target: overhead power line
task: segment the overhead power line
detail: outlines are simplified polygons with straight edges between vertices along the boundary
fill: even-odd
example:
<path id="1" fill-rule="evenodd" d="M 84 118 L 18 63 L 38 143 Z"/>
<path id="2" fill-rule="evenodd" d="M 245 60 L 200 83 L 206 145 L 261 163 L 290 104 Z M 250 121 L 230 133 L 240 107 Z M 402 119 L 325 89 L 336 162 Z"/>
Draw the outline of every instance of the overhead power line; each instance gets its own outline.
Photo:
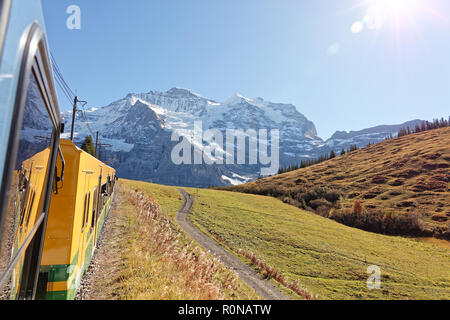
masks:
<path id="1" fill-rule="evenodd" d="M 51 58 L 54 69 L 56 73 L 56 74 L 61 81 L 65 89 L 71 96 L 75 96 L 74 92 L 72 91 L 70 87 L 65 80 L 57 63 L 52 53 L 51 54 Z"/>
<path id="2" fill-rule="evenodd" d="M 76 120 L 77 112 L 80 112 L 84 120 L 86 125 L 92 136 L 94 136 L 93 131 L 89 125 L 88 120 L 84 112 L 85 112 L 84 108 L 87 103 L 86 101 L 82 101 L 78 99 L 78 98 L 74 92 L 67 83 L 57 63 L 53 53 L 50 53 L 51 60 L 55 76 L 56 83 L 57 83 L 64 95 L 71 104 L 73 103 L 72 127 L 71 132 L 71 140 L 73 140 L 75 120 Z M 82 110 L 77 109 L 78 104 L 81 104 Z"/>
<path id="3" fill-rule="evenodd" d="M 96 134 L 94 134 L 94 132 L 90 126 L 89 123 L 88 119 L 85 113 L 86 112 L 85 107 L 86 104 L 82 104 L 82 110 L 79 110 L 82 115 L 83 118 L 88 129 L 91 134 L 92 138 L 93 136 L 93 139 Z"/>
<path id="4" fill-rule="evenodd" d="M 75 122 L 77 113 L 80 113 L 88 130 L 91 134 L 92 138 L 97 137 L 98 151 L 99 155 L 102 147 L 111 147 L 111 145 L 107 144 L 100 143 L 98 139 L 98 132 L 94 133 L 89 123 L 88 117 L 86 115 L 86 109 L 87 101 L 83 101 L 79 100 L 77 96 L 67 83 L 57 63 L 53 53 L 50 53 L 51 62 L 54 70 L 55 78 L 57 84 L 60 88 L 62 92 L 69 102 L 69 103 L 73 104 L 72 127 L 71 130 L 71 140 L 73 140 Z M 78 105 L 82 106 L 78 109 Z"/>
<path id="5" fill-rule="evenodd" d="M 73 91 L 70 87 L 65 80 L 55 59 L 52 53 L 50 55 L 55 77 L 56 82 L 61 89 L 61 90 L 71 104 L 73 102 L 75 95 Z"/>

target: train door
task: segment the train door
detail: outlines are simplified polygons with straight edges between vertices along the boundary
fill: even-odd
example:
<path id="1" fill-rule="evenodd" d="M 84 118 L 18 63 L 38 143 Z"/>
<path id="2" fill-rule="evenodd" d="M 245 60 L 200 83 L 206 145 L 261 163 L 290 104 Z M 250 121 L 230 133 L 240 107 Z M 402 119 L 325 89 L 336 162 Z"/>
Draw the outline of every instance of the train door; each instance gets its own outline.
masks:
<path id="1" fill-rule="evenodd" d="M 98 181 L 98 185 L 95 189 L 94 196 L 94 204 L 93 209 L 94 207 L 95 212 L 93 212 L 92 223 L 92 227 L 94 231 L 94 240 L 93 248 L 95 249 L 97 242 L 98 222 L 98 218 L 101 212 L 100 209 L 100 203 L 101 197 L 100 195 L 102 175 L 102 168 L 100 168 L 100 173 Z"/>
<path id="2" fill-rule="evenodd" d="M 79 255 L 78 259 L 79 259 L 78 263 L 80 267 L 80 277 L 84 270 L 85 265 L 86 261 L 86 251 L 88 247 L 87 241 L 89 237 L 90 228 L 89 221 L 90 211 L 92 207 L 91 201 L 92 199 L 92 194 L 90 188 L 90 181 L 93 171 L 83 170 L 84 176 L 84 185 L 83 189 L 84 191 L 83 212 L 81 224 L 81 230 L 79 240 Z"/>
<path id="3" fill-rule="evenodd" d="M 85 252 L 86 232 L 86 217 L 88 214 L 89 209 L 90 205 L 90 194 L 86 191 L 84 198 L 84 204 L 82 222 L 82 227 L 79 242 L 79 255 L 80 273 L 82 273 L 83 272 L 85 256 Z"/>
<path id="4" fill-rule="evenodd" d="M 97 186 L 94 190 L 93 197 L 92 217 L 91 220 L 91 231 L 94 235 L 93 240 L 93 249 L 94 251 L 96 246 L 97 230 L 97 222 L 96 224 L 97 219 L 98 209 L 98 204 L 99 190 Z"/>
<path id="5" fill-rule="evenodd" d="M 23 1 L 0 1 L 0 173 L 1 177 L 0 194 L 0 298 L 34 299 L 35 297 L 50 199 L 56 178 L 56 161 L 61 123 L 45 36 L 37 21 L 42 21 L 41 17 L 30 19 L 31 23 L 23 20 L 24 12 L 33 8 L 41 8 L 35 0 L 27 2 Z"/>

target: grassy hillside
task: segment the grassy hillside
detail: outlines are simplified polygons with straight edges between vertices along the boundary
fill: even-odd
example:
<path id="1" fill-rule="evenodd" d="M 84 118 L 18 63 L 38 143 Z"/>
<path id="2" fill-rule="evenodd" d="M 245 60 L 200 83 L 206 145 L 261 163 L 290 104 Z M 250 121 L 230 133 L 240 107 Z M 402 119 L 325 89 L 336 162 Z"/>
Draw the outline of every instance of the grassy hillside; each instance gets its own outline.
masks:
<path id="1" fill-rule="evenodd" d="M 200 300 L 219 299 L 236 300 L 261 299 L 258 295 L 216 259 L 193 243 L 173 222 L 173 218 L 182 205 L 183 201 L 178 191 L 172 188 L 125 180 L 120 180 L 118 192 L 114 207 L 106 223 L 101 242 L 87 275 L 83 281 L 82 289 L 79 295 L 79 299 L 98 300 L 118 299 L 123 300 Z"/>
<path id="2" fill-rule="evenodd" d="M 332 218 L 343 223 L 376 232 L 391 234 L 403 234 L 432 236 L 450 239 L 450 194 L 449 190 L 450 176 L 450 128 L 447 127 L 393 139 L 355 151 L 328 161 L 306 168 L 239 186 L 228 188 L 229 190 L 277 197 L 285 202 L 304 209 L 314 210 L 320 215 Z"/>
<path id="3" fill-rule="evenodd" d="M 282 275 L 288 283 L 297 282 L 299 287 L 304 287 L 309 292 L 318 296 L 322 299 L 450 299 L 450 249 L 440 243 L 445 241 L 436 239 L 431 243 L 409 238 L 382 235 L 348 227 L 333 221 L 283 203 L 271 197 L 211 190 L 185 189 L 196 197 L 191 219 L 195 225 L 215 239 L 248 264 L 260 264 L 258 260 L 275 269 L 272 273 Z M 366 283 L 368 278 L 367 269 L 371 264 L 381 267 L 381 290 L 368 290 Z M 295 297 L 301 298 L 290 290 L 285 289 Z M 267 275 L 267 269 L 256 268 Z"/>
<path id="4" fill-rule="evenodd" d="M 173 221 L 177 213 L 183 205 L 183 198 L 178 190 L 174 187 L 152 184 L 144 182 L 129 180 L 121 180 L 125 185 L 134 190 L 140 190 L 147 194 L 152 195 L 156 200 L 160 206 L 162 211 Z"/>

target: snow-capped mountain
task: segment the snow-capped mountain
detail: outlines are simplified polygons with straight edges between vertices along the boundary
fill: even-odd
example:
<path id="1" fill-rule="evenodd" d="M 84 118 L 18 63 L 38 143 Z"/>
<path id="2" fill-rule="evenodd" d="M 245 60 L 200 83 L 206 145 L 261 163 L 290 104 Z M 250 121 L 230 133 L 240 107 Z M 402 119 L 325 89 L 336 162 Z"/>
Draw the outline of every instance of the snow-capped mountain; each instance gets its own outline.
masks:
<path id="1" fill-rule="evenodd" d="M 396 137 L 400 129 L 407 128 L 414 130 L 415 126 L 421 124 L 424 120 L 413 120 L 397 125 L 383 125 L 370 128 L 358 131 L 352 131 L 348 132 L 344 131 L 337 131 L 331 138 L 326 141 L 327 146 L 335 151 L 339 151 L 343 148 L 347 150 L 350 145 L 356 145 L 360 148 L 367 146 L 370 143 L 376 143 L 384 140 L 390 137 Z"/>
<path id="2" fill-rule="evenodd" d="M 270 102 L 260 98 L 250 99 L 238 94 L 233 96 L 224 102 L 218 102 L 201 96 L 186 89 L 174 88 L 166 92 L 151 91 L 147 93 L 131 94 L 102 108 L 92 108 L 77 116 L 75 131 L 75 141 L 80 143 L 88 135 L 94 135 L 97 130 L 101 144 L 106 145 L 100 149 L 100 158 L 115 167 L 120 177 L 171 185 L 202 187 L 244 183 L 258 177 L 264 165 L 258 164 L 250 164 L 249 157 L 250 140 L 246 141 L 244 146 L 231 142 L 234 155 L 243 148 L 246 153 L 245 164 L 206 164 L 175 164 L 172 157 L 173 150 L 180 141 L 172 141 L 172 133 L 177 132 L 192 145 L 205 147 L 206 141 L 197 141 L 193 133 L 195 124 L 201 123 L 201 130 L 216 129 L 225 139 L 227 130 L 256 130 L 264 129 L 269 132 L 274 129 L 279 130 L 279 165 L 283 167 L 297 163 L 304 159 L 315 158 L 334 150 L 338 152 L 343 148 L 347 149 L 354 144 L 363 147 L 370 143 L 380 142 L 391 135 L 395 136 L 400 129 L 408 126 L 412 128 L 422 121 L 416 120 L 400 125 L 380 126 L 355 132 L 337 132 L 329 139 L 325 141 L 318 137 L 315 125 L 299 112 L 294 105 Z M 226 155 L 230 154 L 228 140 L 221 145 L 216 143 L 217 150 Z M 66 124 L 66 133 L 70 131 L 72 112 L 65 112 L 62 116 Z M 269 146 L 267 141 L 267 145 L 257 144 L 258 151 Z M 211 153 L 210 160 L 218 160 Z M 62 135 L 68 139 L 69 133 Z"/>
<path id="3" fill-rule="evenodd" d="M 20 168 L 22 162 L 49 147 L 53 131 L 53 126 L 51 121 L 48 116 L 45 105 L 43 101 L 38 88 L 33 78 L 30 82 L 27 93 L 27 97 L 24 108 L 22 123 L 20 134 L 20 139 L 18 155 L 16 161 L 16 168 Z"/>
<path id="4" fill-rule="evenodd" d="M 178 142 L 172 142 L 171 137 L 173 132 L 189 132 L 193 130 L 195 123 L 202 123 L 202 130 L 215 129 L 226 135 L 226 130 L 247 130 L 252 129 L 259 133 L 259 129 L 279 130 L 280 138 L 279 152 L 281 166 L 289 165 L 305 158 L 315 157 L 326 151 L 327 147 L 322 139 L 318 137 L 314 124 L 298 111 L 295 106 L 289 104 L 273 103 L 260 98 L 250 99 L 237 94 L 224 102 L 219 102 L 205 98 L 186 89 L 174 88 L 166 92 L 151 91 L 147 93 L 131 94 L 103 108 L 93 108 L 78 116 L 75 129 L 75 141 L 80 141 L 93 132 L 98 130 L 101 143 L 112 145 L 102 150 L 101 158 L 117 168 L 120 176 L 134 179 L 149 180 L 159 183 L 187 186 L 205 186 L 243 183 L 258 176 L 261 170 L 261 165 L 237 164 L 219 164 L 175 165 L 171 159 L 171 152 Z M 62 115 L 66 125 L 66 132 L 70 132 L 71 112 L 67 112 Z M 195 143 L 187 133 L 185 135 L 191 143 Z M 226 142 L 222 153 L 228 151 Z M 250 142 L 246 142 L 247 149 Z"/>

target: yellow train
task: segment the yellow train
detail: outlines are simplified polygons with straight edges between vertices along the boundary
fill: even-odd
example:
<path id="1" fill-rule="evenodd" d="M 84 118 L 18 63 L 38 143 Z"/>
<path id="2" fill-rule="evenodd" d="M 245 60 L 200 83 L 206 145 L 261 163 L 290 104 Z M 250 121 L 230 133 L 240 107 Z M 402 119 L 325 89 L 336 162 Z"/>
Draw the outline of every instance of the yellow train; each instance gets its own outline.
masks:
<path id="1" fill-rule="evenodd" d="M 0 194 L 0 299 L 74 299 L 82 277 L 89 265 L 105 219 L 111 206 L 116 178 L 115 170 L 77 147 L 69 140 L 61 140 L 62 124 L 45 35 L 43 15 L 40 0 L 1 0 L 0 5 L 0 170 L 1 177 Z"/>
<path id="2" fill-rule="evenodd" d="M 59 300 L 74 299 L 82 277 L 89 265 L 105 219 L 108 214 L 114 192 L 114 185 L 116 180 L 115 171 L 98 160 L 75 146 L 71 140 L 61 140 L 60 145 L 65 163 L 64 181 L 51 198 L 36 294 L 36 299 Z M 45 151 L 23 162 L 19 180 L 25 185 L 19 192 L 23 194 L 24 204 L 15 221 L 19 221 L 14 248 L 18 248 L 25 240 L 30 225 L 29 221 L 34 221 L 37 213 L 35 209 L 39 206 L 34 204 L 34 199 L 41 199 L 41 195 L 36 193 L 34 186 L 38 186 L 43 177 L 32 171 L 49 150 Z M 19 298 L 19 293 L 22 264 L 18 264 L 13 272 L 13 281 L 11 291 L 11 299 Z M 62 160 L 58 159 L 57 165 L 62 166 Z"/>

